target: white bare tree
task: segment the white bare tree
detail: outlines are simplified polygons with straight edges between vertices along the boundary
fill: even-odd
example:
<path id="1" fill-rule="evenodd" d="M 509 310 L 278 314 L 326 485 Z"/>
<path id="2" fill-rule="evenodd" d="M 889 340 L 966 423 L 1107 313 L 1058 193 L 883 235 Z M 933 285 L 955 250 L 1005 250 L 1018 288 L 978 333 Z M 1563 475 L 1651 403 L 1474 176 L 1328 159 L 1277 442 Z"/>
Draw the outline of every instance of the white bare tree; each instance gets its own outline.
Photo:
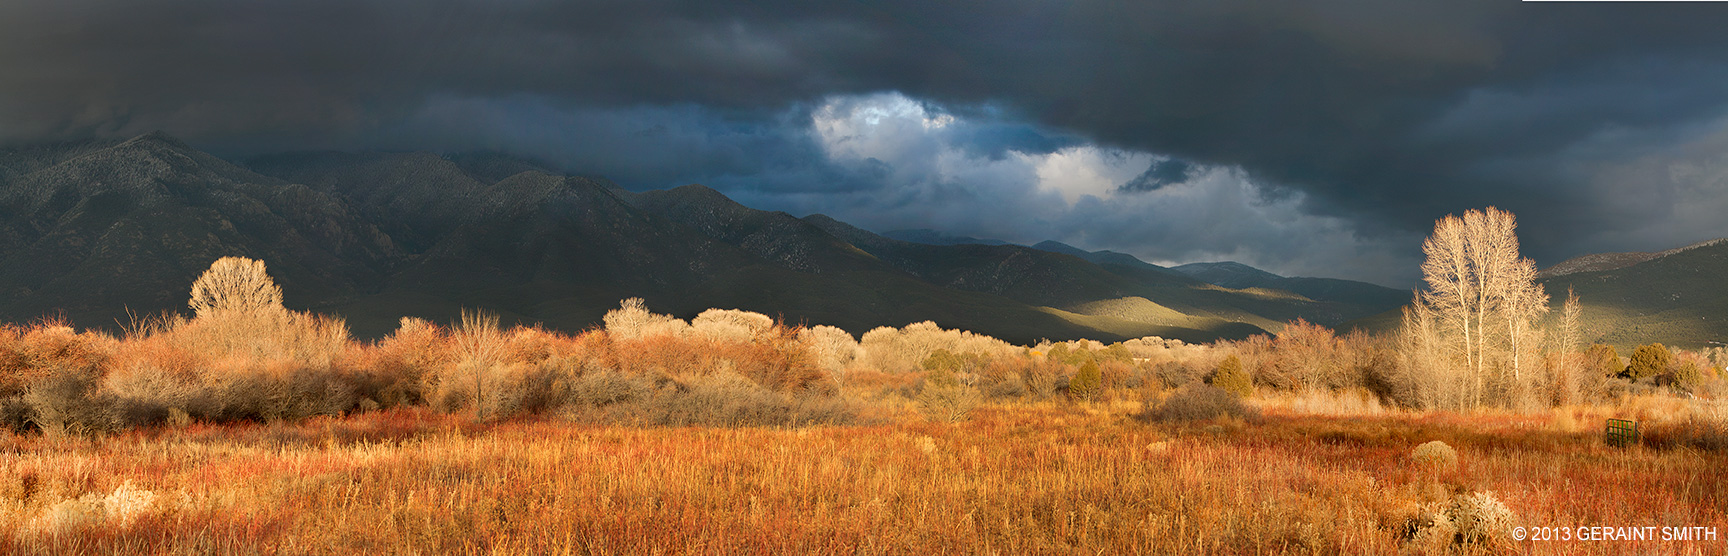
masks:
<path id="1" fill-rule="evenodd" d="M 1462 364 L 1468 375 L 1466 399 L 1471 406 L 1482 406 L 1494 368 L 1504 369 L 1500 382 L 1509 389 L 1522 388 L 1529 358 L 1522 355 L 1537 344 L 1532 321 L 1547 310 L 1548 296 L 1534 282 L 1536 271 L 1533 261 L 1520 257 L 1514 215 L 1490 206 L 1483 211 L 1470 210 L 1461 217 L 1450 215 L 1437 221 L 1433 235 L 1422 246 L 1427 259 L 1422 266 L 1427 289 L 1419 293 L 1417 303 L 1433 313 L 1438 331 L 1456 364 Z"/>
<path id="2" fill-rule="evenodd" d="M 253 312 L 282 307 L 282 289 L 270 278 L 262 261 L 239 257 L 221 257 L 193 283 L 189 304 L 197 316 L 203 317 L 219 311 Z"/>

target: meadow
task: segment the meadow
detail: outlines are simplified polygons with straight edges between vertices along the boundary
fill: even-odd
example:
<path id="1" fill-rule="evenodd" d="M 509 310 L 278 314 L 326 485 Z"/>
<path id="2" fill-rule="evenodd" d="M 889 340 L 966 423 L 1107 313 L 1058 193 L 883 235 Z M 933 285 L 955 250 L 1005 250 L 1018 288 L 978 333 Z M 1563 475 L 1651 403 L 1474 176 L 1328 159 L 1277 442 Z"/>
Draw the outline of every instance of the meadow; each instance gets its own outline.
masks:
<path id="1" fill-rule="evenodd" d="M 903 554 L 912 553 L 1049 554 L 1139 553 L 1144 554 L 1720 554 L 1724 541 L 1521 541 L 1494 535 L 1469 543 L 1427 533 L 1435 512 L 1467 493 L 1492 493 L 1520 527 L 1700 526 L 1728 532 L 1721 453 L 1697 449 L 1653 431 L 1645 446 L 1605 447 L 1595 424 L 1605 408 L 1565 408 L 1542 414 L 1364 412 L 1352 415 L 1306 413 L 1288 400 L 1266 399 L 1258 424 L 1229 418 L 1177 424 L 1142 422 L 1133 403 L 988 405 L 962 423 L 933 423 L 911 409 L 875 408 L 860 424 L 773 428 L 587 426 L 537 416 L 488 423 L 416 407 L 296 422 L 204 424 L 141 429 L 104 437 L 0 437 L 0 458 L 8 472 L 0 483 L 0 552 L 20 554 Z M 1426 468 L 1410 458 L 1413 447 L 1436 439 L 1457 449 L 1456 467 Z M 1680 423 L 1672 402 L 1645 398 L 1620 410 L 1653 423 Z"/>
<path id="2" fill-rule="evenodd" d="M 1109 345 L 1085 340 L 1022 346 L 925 322 L 853 336 L 837 328 L 793 326 L 747 311 L 711 309 L 686 322 L 627 299 L 597 328 L 576 333 L 499 326 L 495 318 L 475 312 L 448 326 L 405 317 L 396 333 L 374 342 L 352 340 L 340 319 L 286 310 L 268 287 L 236 288 L 259 296 L 201 295 L 194 287 L 194 316 L 145 319 L 119 336 L 47 321 L 0 331 L 0 554 L 1100 554 L 1721 554 L 1728 534 L 1728 409 L 1720 404 L 1722 351 L 1687 352 L 1647 344 L 1626 360 L 1606 346 L 1541 354 L 1524 372 L 1472 378 L 1385 337 L 1343 335 L 1297 320 L 1275 336 L 1199 344 L 1149 337 Z M 1637 420 L 1642 436 L 1629 446 L 1608 446 L 1602 428 L 1609 417 Z M 1449 407 L 1474 396 L 1492 403 Z"/>

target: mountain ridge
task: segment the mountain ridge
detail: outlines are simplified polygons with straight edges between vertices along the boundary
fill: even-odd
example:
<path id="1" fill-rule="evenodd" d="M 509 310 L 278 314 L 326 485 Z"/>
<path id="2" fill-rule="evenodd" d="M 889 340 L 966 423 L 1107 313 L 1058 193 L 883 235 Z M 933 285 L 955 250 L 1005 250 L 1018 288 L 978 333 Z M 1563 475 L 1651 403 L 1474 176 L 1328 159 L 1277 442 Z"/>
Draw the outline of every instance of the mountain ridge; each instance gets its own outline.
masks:
<path id="1" fill-rule="evenodd" d="M 362 338 L 385 335 L 403 315 L 450 321 L 465 306 L 497 311 L 505 320 L 571 330 L 591 327 L 623 297 L 646 297 L 653 309 L 687 317 L 709 307 L 742 308 L 808 324 L 833 324 L 853 332 L 926 320 L 1020 342 L 1085 337 L 1110 341 L 1151 334 L 1192 341 L 1240 337 L 1275 329 L 1291 318 L 1333 322 L 1378 308 L 1261 289 L 1232 289 L 1206 284 L 1117 252 L 1067 254 L 1008 244 L 929 245 L 890 239 L 817 214 L 804 217 L 746 207 L 704 185 L 632 193 L 602 179 L 560 174 L 532 161 L 496 154 L 308 152 L 258 157 L 240 165 L 210 155 L 160 133 L 119 141 L 73 143 L 0 151 L 0 317 L 18 322 L 58 311 L 80 326 L 110 326 L 127 312 L 182 311 L 189 282 L 219 256 L 238 255 L 265 260 L 292 307 L 342 314 Z"/>
<path id="2" fill-rule="evenodd" d="M 1543 279 L 1578 273 L 1614 270 L 1696 249 L 1715 246 L 1728 241 L 1728 238 L 1718 238 L 1658 252 L 1621 252 L 1586 254 L 1564 260 L 1538 272 L 1537 277 Z"/>

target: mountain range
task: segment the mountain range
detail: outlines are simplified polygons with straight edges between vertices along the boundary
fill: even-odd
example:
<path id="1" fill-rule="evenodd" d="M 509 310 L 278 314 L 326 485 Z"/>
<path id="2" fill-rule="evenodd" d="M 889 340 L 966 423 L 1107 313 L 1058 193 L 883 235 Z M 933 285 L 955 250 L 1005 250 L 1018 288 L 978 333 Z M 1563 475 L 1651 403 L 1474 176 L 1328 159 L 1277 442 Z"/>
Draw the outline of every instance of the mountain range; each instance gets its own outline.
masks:
<path id="1" fill-rule="evenodd" d="M 1118 252 L 1090 252 L 1054 242 L 1025 246 L 918 231 L 877 234 L 819 214 L 805 217 L 748 208 L 703 185 L 634 193 L 598 178 L 567 175 L 528 160 L 492 153 L 310 152 L 228 161 L 155 132 L 127 140 L 66 143 L 0 151 L 0 321 L 21 322 L 56 314 L 80 326 L 117 327 L 132 315 L 184 309 L 190 283 L 216 258 L 235 254 L 264 260 L 292 307 L 342 315 L 361 338 L 386 335 L 403 315 L 449 322 L 465 307 L 496 311 L 507 321 L 570 330 L 592 327 L 624 297 L 643 297 L 654 311 L 688 317 L 709 307 L 747 309 L 798 323 L 835 325 L 854 332 L 924 320 L 1021 342 L 1084 337 L 1107 340 L 1153 335 L 1197 341 L 1274 331 L 1296 317 L 1330 325 L 1386 311 L 1406 302 L 1410 294 L 1361 282 L 1281 277 L 1232 263 L 1164 268 Z"/>
<path id="2" fill-rule="evenodd" d="M 1639 344 L 1658 342 L 1688 348 L 1728 345 L 1728 290 L 1723 287 L 1728 271 L 1728 239 L 1718 239 L 1660 252 L 1595 254 L 1570 259 L 1543 270 L 1538 277 L 1550 296 L 1556 315 L 1570 287 L 1580 298 L 1583 341 L 1613 344 L 1625 353 Z"/>

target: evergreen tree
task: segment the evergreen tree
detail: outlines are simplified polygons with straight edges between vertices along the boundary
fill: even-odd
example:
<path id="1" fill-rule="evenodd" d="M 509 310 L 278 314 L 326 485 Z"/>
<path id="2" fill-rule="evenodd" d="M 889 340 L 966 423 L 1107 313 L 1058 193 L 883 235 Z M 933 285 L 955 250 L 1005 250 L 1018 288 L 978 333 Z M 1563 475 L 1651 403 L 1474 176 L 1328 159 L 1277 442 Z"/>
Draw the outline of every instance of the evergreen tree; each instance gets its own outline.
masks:
<path id="1" fill-rule="evenodd" d="M 1230 355 L 1220 362 L 1215 371 L 1212 381 L 1212 385 L 1240 398 L 1246 398 L 1253 393 L 1252 378 L 1245 372 L 1238 356 Z"/>

